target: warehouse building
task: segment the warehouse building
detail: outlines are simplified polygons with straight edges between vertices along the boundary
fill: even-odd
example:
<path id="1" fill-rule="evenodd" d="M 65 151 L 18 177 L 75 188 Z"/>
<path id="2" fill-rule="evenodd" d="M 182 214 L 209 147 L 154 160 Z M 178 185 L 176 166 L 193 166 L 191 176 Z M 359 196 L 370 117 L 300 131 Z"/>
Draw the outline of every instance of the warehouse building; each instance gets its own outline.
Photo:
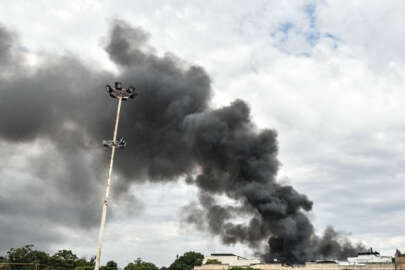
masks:
<path id="1" fill-rule="evenodd" d="M 373 249 L 368 250 L 370 251 L 364 252 L 360 252 L 357 257 L 349 257 L 347 258 L 347 262 L 339 262 L 340 264 L 345 265 L 358 265 L 376 263 L 393 263 L 393 258 L 390 256 L 381 256 L 379 252 L 375 251 L 373 251 Z"/>
<path id="2" fill-rule="evenodd" d="M 214 253 L 209 256 L 206 256 L 203 261 L 203 265 L 209 263 L 207 264 L 211 264 L 216 261 L 222 263 L 220 264 L 228 265 L 232 267 L 239 266 L 248 266 L 261 263 L 261 261 L 257 259 L 248 259 L 229 253 Z"/>
<path id="3" fill-rule="evenodd" d="M 372 250 L 359 253 L 357 257 L 351 257 L 346 261 L 329 261 L 307 262 L 305 265 L 292 267 L 278 263 L 273 263 L 269 264 L 263 263 L 256 259 L 247 259 L 233 254 L 223 253 L 216 253 L 204 258 L 203 265 L 194 267 L 194 270 L 229 270 L 233 267 L 248 267 L 259 270 L 292 270 L 293 268 L 301 270 L 405 270 L 405 254 L 401 254 L 401 252 L 397 250 L 395 258 L 388 256 L 382 256 L 377 252 Z"/>

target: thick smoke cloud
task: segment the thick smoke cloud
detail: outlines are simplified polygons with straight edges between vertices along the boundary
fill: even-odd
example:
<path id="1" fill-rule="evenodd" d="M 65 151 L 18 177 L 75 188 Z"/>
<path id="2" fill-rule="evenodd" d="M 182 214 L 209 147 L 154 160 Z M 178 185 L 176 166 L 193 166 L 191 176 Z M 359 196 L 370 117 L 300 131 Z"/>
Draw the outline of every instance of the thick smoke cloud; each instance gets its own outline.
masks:
<path id="1" fill-rule="evenodd" d="M 320 259 L 329 260 L 334 259 L 343 260 L 348 257 L 356 256 L 359 251 L 365 251 L 366 247 L 359 243 L 354 245 L 345 237 L 334 230 L 333 227 L 327 227 L 324 232 L 323 237 L 314 236 L 312 245 L 313 247 L 313 259 Z"/>
<path id="2" fill-rule="evenodd" d="M 228 106 L 217 109 L 210 108 L 211 87 L 209 77 L 202 67 L 190 65 L 170 53 L 159 57 L 148 44 L 148 34 L 141 29 L 131 27 L 124 22 L 116 20 L 104 49 L 121 71 L 117 77 L 108 72 L 92 69 L 73 56 L 67 57 L 43 56 L 40 66 L 29 68 L 17 48 L 15 37 L 4 28 L 0 28 L 0 62 L 3 67 L 0 76 L 0 140 L 10 145 L 18 145 L 30 142 L 38 142 L 48 148 L 31 163 L 30 169 L 37 180 L 44 185 L 53 187 L 52 206 L 45 203 L 36 204 L 36 216 L 52 219 L 57 225 L 61 218 L 71 226 L 90 228 L 97 223 L 98 217 L 93 214 L 99 207 L 99 200 L 105 177 L 99 173 L 106 164 L 99 142 L 111 136 L 115 105 L 99 92 L 105 84 L 118 80 L 137 87 L 140 94 L 134 104 L 125 105 L 119 134 L 128 138 L 130 146 L 118 155 L 116 166 L 121 177 L 116 192 L 124 192 L 133 181 L 151 181 L 160 182 L 175 181 L 181 177 L 187 177 L 187 182 L 198 186 L 200 191 L 199 203 L 185 208 L 185 219 L 218 236 L 227 244 L 242 243 L 258 251 L 263 250 L 263 243 L 267 243 L 267 252 L 262 255 L 269 260 L 276 258 L 290 264 L 302 263 L 318 254 L 327 259 L 332 254 L 342 258 L 347 251 L 330 233 L 321 238 L 315 237 L 313 227 L 305 213 L 312 209 L 312 201 L 289 186 L 279 184 L 276 180 L 279 163 L 277 159 L 277 133 L 273 130 L 258 130 L 251 120 L 249 107 L 243 100 L 237 100 Z M 234 206 L 222 206 L 217 196 L 225 196 L 237 202 Z M 1 206 L 11 198 L 0 196 Z M 243 217 L 246 222 L 234 222 L 237 217 Z M 9 205 L 9 216 L 13 211 L 13 205 Z M 67 211 L 55 211 L 58 206 Z M 331 239 L 334 244 L 331 249 L 328 244 Z"/>

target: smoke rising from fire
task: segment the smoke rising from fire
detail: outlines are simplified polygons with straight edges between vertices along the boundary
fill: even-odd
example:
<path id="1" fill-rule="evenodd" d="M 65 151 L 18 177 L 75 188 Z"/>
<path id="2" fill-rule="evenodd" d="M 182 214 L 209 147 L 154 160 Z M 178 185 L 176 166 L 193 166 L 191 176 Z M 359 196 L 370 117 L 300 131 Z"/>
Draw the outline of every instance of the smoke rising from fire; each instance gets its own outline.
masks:
<path id="1" fill-rule="evenodd" d="M 98 217 L 90 214 L 90 209 L 96 209 L 98 200 L 91 191 L 92 184 L 100 179 L 97 169 L 104 166 L 106 161 L 93 155 L 89 158 L 88 153 L 99 153 L 98 143 L 111 135 L 114 107 L 110 105 L 111 100 L 100 93 L 105 84 L 117 80 L 136 87 L 140 93 L 134 104 L 126 106 L 119 133 L 128 138 L 129 147 L 118 155 L 116 166 L 121 176 L 119 190 L 123 193 L 132 182 L 141 181 L 163 182 L 176 181 L 180 177 L 187 177 L 188 183 L 196 185 L 200 192 L 198 204 L 192 204 L 184 208 L 184 219 L 220 237 L 225 244 L 243 243 L 260 253 L 268 260 L 275 258 L 290 264 L 302 263 L 306 260 L 316 258 L 343 257 L 357 250 L 348 241 L 342 242 L 331 227 L 321 239 L 315 235 L 313 226 L 305 213 L 311 210 L 313 202 L 292 187 L 278 183 L 276 177 L 279 166 L 277 133 L 270 129 L 260 130 L 252 123 L 249 106 L 242 100 L 237 100 L 222 108 L 210 108 L 210 99 L 212 95 L 210 78 L 202 67 L 188 64 L 170 53 L 160 56 L 156 55 L 148 44 L 148 34 L 141 29 L 132 27 L 117 19 L 112 26 L 105 50 L 120 70 L 119 76 L 89 67 L 73 56 L 59 57 L 44 55 L 40 65 L 34 68 L 27 66 L 14 35 L 4 28 L 0 28 L 0 63 L 3 67 L 0 73 L 0 140 L 15 144 L 37 140 L 48 141 L 56 150 L 51 155 L 57 155 L 65 161 L 57 176 L 43 165 L 53 158 L 46 156 L 36 161 L 35 166 L 43 169 L 35 171 L 38 175 L 56 182 L 60 190 L 78 199 L 77 209 L 77 226 L 91 226 Z M 224 206 L 215 198 L 222 194 L 238 203 L 234 206 Z M 237 223 L 232 219 L 243 216 L 247 222 Z M 267 249 L 263 251 L 263 243 L 267 243 Z"/>

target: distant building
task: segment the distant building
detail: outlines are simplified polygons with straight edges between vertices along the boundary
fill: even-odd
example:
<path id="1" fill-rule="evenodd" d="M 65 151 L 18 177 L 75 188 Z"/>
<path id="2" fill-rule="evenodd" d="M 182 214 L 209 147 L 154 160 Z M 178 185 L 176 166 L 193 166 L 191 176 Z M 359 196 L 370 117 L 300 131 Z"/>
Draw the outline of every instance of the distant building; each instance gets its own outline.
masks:
<path id="1" fill-rule="evenodd" d="M 403 254 L 398 250 L 396 250 L 395 257 L 395 269 L 398 270 L 404 270 L 405 268 L 405 254 Z"/>
<path id="2" fill-rule="evenodd" d="M 378 252 L 371 249 L 369 251 L 365 252 L 360 252 L 357 257 L 349 257 L 347 258 L 347 262 L 339 262 L 339 264 L 344 265 L 359 265 L 377 263 L 393 263 L 393 258 L 390 256 L 381 256 L 379 252 Z"/>
<path id="3" fill-rule="evenodd" d="M 370 249 L 370 251 L 364 252 L 360 252 L 357 257 L 351 257 L 345 262 L 326 261 L 308 262 L 304 265 L 293 267 L 277 263 L 265 264 L 256 259 L 248 259 L 229 253 L 215 253 L 205 257 L 203 261 L 203 265 L 194 267 L 194 270 L 231 270 L 232 267 L 242 267 L 246 268 L 249 267 L 258 270 L 295 270 L 293 269 L 302 270 L 405 270 L 405 255 L 398 251 L 395 255 L 395 260 L 389 256 L 382 256 L 377 252 Z"/>
<path id="4" fill-rule="evenodd" d="M 229 265 L 230 267 L 237 266 L 248 266 L 261 263 L 261 261 L 257 259 L 248 259 L 229 253 L 214 253 L 209 256 L 204 257 L 203 264 L 206 264 L 207 262 L 216 260 L 220 262 L 225 265 Z"/>

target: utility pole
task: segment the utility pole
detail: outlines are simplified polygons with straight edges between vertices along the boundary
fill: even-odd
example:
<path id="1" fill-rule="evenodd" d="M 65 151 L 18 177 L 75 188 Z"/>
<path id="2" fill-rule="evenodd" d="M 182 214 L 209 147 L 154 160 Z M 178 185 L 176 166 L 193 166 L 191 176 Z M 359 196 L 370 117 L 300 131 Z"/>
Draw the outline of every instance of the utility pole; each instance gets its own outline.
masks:
<path id="1" fill-rule="evenodd" d="M 115 152 L 116 148 L 123 148 L 126 146 L 126 142 L 124 138 L 122 138 L 117 142 L 117 134 L 120 114 L 121 104 L 124 99 L 125 102 L 129 98 L 134 98 L 138 95 L 135 91 L 135 87 L 123 88 L 122 87 L 120 82 L 115 82 L 115 86 L 114 88 L 107 84 L 106 87 L 107 91 L 112 98 L 118 99 L 118 106 L 117 108 L 115 124 L 113 136 L 113 140 L 103 140 L 103 145 L 112 149 L 107 180 L 107 183 L 104 200 L 98 240 L 98 246 L 95 266 L 94 270 L 99 270 L 100 264 L 101 253 L 104 231 L 106 217 L 108 205 L 108 200 L 110 191 L 111 183 L 111 178 L 113 166 Z"/>

